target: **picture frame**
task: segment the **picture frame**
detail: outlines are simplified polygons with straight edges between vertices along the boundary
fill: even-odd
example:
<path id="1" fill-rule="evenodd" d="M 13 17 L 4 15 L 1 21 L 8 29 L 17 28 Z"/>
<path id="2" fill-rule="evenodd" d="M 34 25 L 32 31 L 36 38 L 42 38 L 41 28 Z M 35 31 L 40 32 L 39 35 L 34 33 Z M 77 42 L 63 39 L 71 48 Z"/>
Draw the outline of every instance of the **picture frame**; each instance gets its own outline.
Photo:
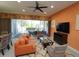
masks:
<path id="1" fill-rule="evenodd" d="M 79 15 L 77 15 L 76 18 L 76 30 L 79 30 Z"/>

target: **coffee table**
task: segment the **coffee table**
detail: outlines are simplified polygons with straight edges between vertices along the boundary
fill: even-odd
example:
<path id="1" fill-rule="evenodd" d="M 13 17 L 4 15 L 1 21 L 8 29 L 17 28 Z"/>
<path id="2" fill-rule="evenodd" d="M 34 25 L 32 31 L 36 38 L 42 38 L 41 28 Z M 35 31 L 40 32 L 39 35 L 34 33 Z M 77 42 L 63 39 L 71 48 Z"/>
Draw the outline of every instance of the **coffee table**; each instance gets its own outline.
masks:
<path id="1" fill-rule="evenodd" d="M 42 44 L 44 48 L 45 48 L 50 45 L 53 45 L 53 41 L 51 40 L 47 37 L 48 38 L 40 38 L 41 41 L 40 41 Z"/>

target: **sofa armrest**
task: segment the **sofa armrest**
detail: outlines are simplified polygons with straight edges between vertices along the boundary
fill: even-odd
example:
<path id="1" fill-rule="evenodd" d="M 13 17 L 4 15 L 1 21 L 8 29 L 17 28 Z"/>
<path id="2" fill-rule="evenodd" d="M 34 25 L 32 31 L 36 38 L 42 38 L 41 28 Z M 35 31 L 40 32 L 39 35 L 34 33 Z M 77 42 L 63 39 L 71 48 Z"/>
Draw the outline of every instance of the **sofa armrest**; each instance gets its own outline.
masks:
<path id="1" fill-rule="evenodd" d="M 50 57 L 53 57 L 54 55 L 54 50 L 55 52 L 54 48 L 51 47 L 53 46 L 48 46 L 47 45 L 46 50 Z"/>
<path id="2" fill-rule="evenodd" d="M 19 41 L 16 41 L 14 45 L 15 48 L 19 46 L 19 44 L 20 46 Z"/>

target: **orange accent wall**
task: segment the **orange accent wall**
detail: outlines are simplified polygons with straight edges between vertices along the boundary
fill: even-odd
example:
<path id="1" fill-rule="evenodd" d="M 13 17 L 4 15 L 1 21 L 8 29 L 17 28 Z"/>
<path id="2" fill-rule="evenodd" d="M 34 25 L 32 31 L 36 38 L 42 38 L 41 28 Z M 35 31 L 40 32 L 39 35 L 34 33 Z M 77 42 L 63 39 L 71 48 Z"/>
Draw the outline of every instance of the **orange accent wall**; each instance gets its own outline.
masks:
<path id="1" fill-rule="evenodd" d="M 63 10 L 51 16 L 51 19 L 54 20 L 55 20 L 56 24 L 62 22 L 70 22 L 70 32 L 68 40 L 69 44 L 69 47 L 70 45 L 73 49 L 74 48 L 79 51 L 79 31 L 77 30 L 76 29 L 76 15 L 79 15 L 79 2 L 75 3 L 77 4 L 74 4 L 71 6 L 67 8 L 66 8 Z M 56 28 L 51 28 L 51 32 L 52 34 L 54 30 L 52 30 Z"/>

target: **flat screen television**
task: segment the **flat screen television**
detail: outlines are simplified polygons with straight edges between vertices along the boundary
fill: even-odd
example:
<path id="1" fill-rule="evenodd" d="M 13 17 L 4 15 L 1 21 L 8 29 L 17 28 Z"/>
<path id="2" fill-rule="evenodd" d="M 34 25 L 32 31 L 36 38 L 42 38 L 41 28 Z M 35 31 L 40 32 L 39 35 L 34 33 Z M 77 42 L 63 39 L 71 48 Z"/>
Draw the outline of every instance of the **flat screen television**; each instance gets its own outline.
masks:
<path id="1" fill-rule="evenodd" d="M 70 30 L 70 26 L 69 22 L 65 22 L 63 23 L 59 23 L 56 28 L 57 31 L 67 33 L 69 34 Z"/>
<path id="2" fill-rule="evenodd" d="M 55 32 L 54 35 L 54 41 L 60 45 L 68 44 L 67 43 L 67 41 L 68 35 L 63 33 L 57 32 Z"/>

